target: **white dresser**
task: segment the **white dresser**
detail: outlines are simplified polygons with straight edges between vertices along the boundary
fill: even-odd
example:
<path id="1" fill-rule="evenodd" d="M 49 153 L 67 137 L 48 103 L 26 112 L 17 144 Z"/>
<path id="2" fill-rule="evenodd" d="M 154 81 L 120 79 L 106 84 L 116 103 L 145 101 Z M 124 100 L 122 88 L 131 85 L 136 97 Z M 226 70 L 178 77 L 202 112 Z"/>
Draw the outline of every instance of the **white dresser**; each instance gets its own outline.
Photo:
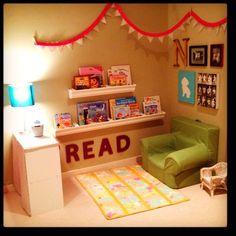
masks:
<path id="1" fill-rule="evenodd" d="M 59 147 L 58 143 L 54 138 L 49 136 L 35 137 L 31 134 L 23 134 L 15 133 L 13 136 L 13 180 L 16 191 L 21 195 L 21 200 L 22 206 L 30 216 L 61 208 L 64 206 L 61 170 Z"/>

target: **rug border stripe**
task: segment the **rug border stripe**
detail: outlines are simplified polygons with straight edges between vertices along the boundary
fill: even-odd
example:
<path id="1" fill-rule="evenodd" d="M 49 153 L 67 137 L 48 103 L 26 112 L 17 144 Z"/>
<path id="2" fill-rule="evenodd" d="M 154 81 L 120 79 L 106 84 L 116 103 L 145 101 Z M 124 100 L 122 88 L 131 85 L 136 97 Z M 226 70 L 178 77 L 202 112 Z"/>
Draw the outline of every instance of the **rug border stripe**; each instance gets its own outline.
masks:
<path id="1" fill-rule="evenodd" d="M 98 181 L 111 195 L 115 201 L 121 208 L 126 215 L 130 213 L 126 210 L 126 209 L 120 202 L 112 192 L 105 186 L 96 174 L 96 172 L 93 172 L 91 173 Z"/>
<path id="2" fill-rule="evenodd" d="M 115 173 L 113 169 L 111 169 L 111 172 L 123 183 L 127 186 L 130 191 L 134 193 L 143 204 L 146 208 L 147 210 L 151 210 L 153 208 L 147 204 L 134 189 L 131 188 L 130 185 L 121 178 Z M 116 169 L 115 167 L 114 169 Z"/>

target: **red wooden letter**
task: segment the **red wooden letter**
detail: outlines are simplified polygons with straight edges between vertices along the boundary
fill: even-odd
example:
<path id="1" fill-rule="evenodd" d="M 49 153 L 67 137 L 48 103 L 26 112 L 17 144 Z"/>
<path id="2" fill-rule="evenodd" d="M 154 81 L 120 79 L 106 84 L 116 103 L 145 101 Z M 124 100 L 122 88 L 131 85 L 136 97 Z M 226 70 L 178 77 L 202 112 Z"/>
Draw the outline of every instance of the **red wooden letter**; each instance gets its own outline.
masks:
<path id="1" fill-rule="evenodd" d="M 117 136 L 116 141 L 117 139 L 116 145 L 117 143 L 117 152 L 120 153 L 118 152 L 123 152 L 127 150 L 129 148 L 130 144 L 130 140 L 128 136 L 126 135 L 119 135 L 121 136 Z M 122 139 L 126 142 L 124 146 L 122 148 L 121 143 Z"/>
<path id="2" fill-rule="evenodd" d="M 104 138 L 103 140 L 102 138 L 102 142 L 101 144 L 99 153 L 99 157 L 104 155 L 102 154 L 106 151 L 108 151 L 109 154 L 113 154 L 113 152 L 110 144 L 108 138 Z"/>
<path id="3" fill-rule="evenodd" d="M 94 153 L 88 153 L 94 150 L 93 149 L 92 147 L 88 147 L 89 145 L 93 145 L 94 143 L 94 141 L 88 141 L 83 143 L 83 147 L 84 159 L 88 159 L 93 158 L 95 157 Z"/>
<path id="4" fill-rule="evenodd" d="M 66 162 L 69 163 L 71 162 L 71 157 L 73 156 L 75 160 L 75 161 L 79 161 L 80 160 L 78 155 L 77 153 L 79 149 L 77 145 L 75 144 L 70 144 L 65 146 L 66 152 Z"/>

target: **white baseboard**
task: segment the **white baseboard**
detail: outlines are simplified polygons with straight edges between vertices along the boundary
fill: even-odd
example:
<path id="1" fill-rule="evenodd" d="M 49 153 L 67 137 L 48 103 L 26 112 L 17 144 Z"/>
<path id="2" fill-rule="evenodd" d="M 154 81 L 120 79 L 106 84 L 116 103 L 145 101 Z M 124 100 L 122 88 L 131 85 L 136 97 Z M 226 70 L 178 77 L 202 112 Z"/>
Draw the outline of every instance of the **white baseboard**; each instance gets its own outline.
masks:
<path id="1" fill-rule="evenodd" d="M 84 173 L 91 172 L 103 169 L 107 169 L 111 168 L 115 166 L 116 167 L 123 166 L 127 165 L 132 164 L 135 162 L 139 162 L 139 160 L 141 156 L 135 156 L 133 157 L 132 157 L 116 161 L 114 161 L 97 165 L 93 166 L 86 167 L 84 168 L 67 171 L 62 173 L 62 178 L 66 178 L 72 176 L 70 175 L 75 175 Z"/>

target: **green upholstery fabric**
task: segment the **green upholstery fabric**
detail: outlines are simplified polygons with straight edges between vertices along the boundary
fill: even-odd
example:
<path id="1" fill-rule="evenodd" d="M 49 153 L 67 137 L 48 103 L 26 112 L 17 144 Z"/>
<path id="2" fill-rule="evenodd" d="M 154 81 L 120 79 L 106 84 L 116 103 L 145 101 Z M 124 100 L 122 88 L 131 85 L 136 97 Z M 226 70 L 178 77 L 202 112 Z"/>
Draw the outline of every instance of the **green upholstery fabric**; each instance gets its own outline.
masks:
<path id="1" fill-rule="evenodd" d="M 141 139 L 141 145 L 142 165 L 144 169 L 164 183 L 173 188 L 180 188 L 191 185 L 196 184 L 200 182 L 200 168 L 207 166 L 211 166 L 217 162 L 219 131 L 218 127 L 184 117 L 176 117 L 171 119 L 171 133 L 154 136 Z"/>

